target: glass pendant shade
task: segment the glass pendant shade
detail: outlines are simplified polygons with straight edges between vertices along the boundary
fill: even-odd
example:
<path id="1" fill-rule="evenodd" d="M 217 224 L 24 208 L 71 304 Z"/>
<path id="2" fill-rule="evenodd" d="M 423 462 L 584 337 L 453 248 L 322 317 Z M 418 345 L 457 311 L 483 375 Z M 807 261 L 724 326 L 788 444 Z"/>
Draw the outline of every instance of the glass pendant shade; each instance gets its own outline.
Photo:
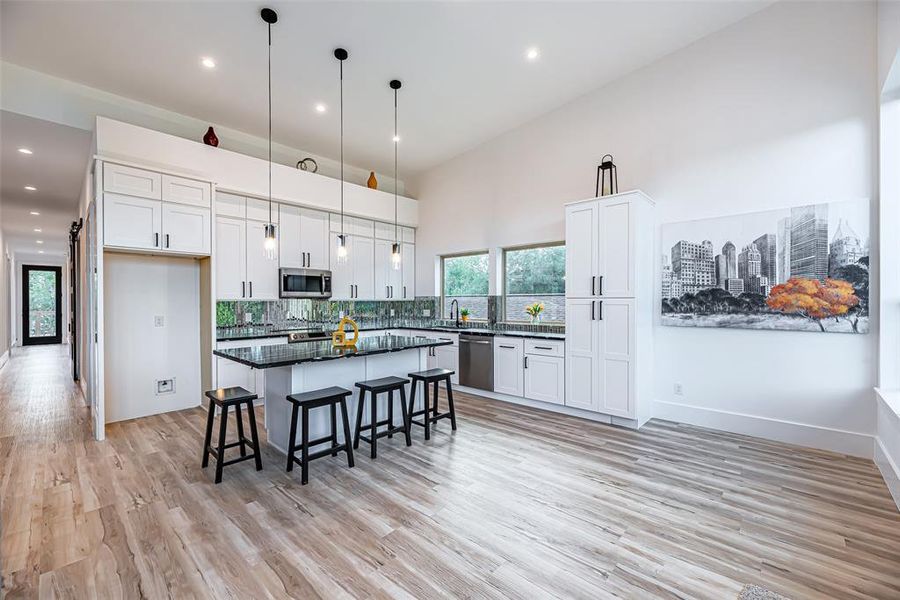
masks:
<path id="1" fill-rule="evenodd" d="M 395 270 L 399 270 L 401 266 L 401 245 L 398 243 L 394 243 L 392 246 L 392 257 L 391 255 L 392 268 Z"/>
<path id="2" fill-rule="evenodd" d="M 348 257 L 346 238 L 344 235 L 338 235 L 337 238 L 336 254 L 338 263 L 343 264 L 347 263 Z"/>
<path id="3" fill-rule="evenodd" d="M 273 224 L 268 224 L 265 228 L 264 250 L 266 258 L 270 260 L 275 260 L 277 257 L 277 249 L 276 226 Z"/>

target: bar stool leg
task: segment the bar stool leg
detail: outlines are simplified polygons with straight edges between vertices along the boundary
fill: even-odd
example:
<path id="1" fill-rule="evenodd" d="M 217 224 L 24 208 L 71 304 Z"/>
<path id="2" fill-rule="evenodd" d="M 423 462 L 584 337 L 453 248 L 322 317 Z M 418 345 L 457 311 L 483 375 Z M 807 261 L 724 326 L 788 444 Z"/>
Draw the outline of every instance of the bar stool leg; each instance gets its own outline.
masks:
<path id="1" fill-rule="evenodd" d="M 255 416 L 255 412 L 252 400 L 247 403 L 248 418 L 250 427 L 251 441 L 254 449 L 255 465 L 257 471 L 262 471 L 261 451 L 259 443 L 257 426 Z"/>
<path id="2" fill-rule="evenodd" d="M 431 423 L 430 419 L 431 415 L 431 411 L 429 399 L 429 387 L 427 382 L 423 382 L 424 396 L 424 408 L 423 419 L 425 434 L 425 441 L 430 440 L 430 427 Z"/>
<path id="3" fill-rule="evenodd" d="M 454 402 L 453 397 L 451 379 L 448 377 L 445 382 L 447 392 L 447 396 L 452 430 L 455 431 L 457 430 L 457 426 Z"/>
<path id="4" fill-rule="evenodd" d="M 365 403 L 365 391 L 361 387 L 358 396 L 358 401 L 356 417 L 356 423 L 353 444 L 353 449 L 358 449 L 362 426 L 362 419 Z"/>
<path id="5" fill-rule="evenodd" d="M 331 444 L 332 448 L 336 448 L 338 438 L 337 434 L 336 417 L 336 406 L 333 402 L 330 406 L 331 437 Z M 339 452 L 335 449 L 332 453 L 332 457 L 336 457 Z"/>
<path id="6" fill-rule="evenodd" d="M 439 382 L 435 381 L 433 385 L 434 393 L 433 415 L 436 419 L 439 413 Z"/>
<path id="7" fill-rule="evenodd" d="M 393 414 L 394 394 L 393 390 L 389 390 L 388 397 L 388 418 L 387 416 L 388 424 L 388 438 L 392 440 L 393 434 L 392 432 L 393 428 Z"/>
<path id="8" fill-rule="evenodd" d="M 248 454 L 246 453 L 245 440 L 243 426 L 243 416 L 241 403 L 237 403 L 235 406 L 236 419 L 240 453 L 241 457 L 244 457 Z"/>
<path id="9" fill-rule="evenodd" d="M 409 401 L 407 414 L 410 421 L 414 412 L 417 387 L 418 383 L 415 379 L 412 379 L 411 384 L 411 388 L 410 397 Z"/>
<path id="10" fill-rule="evenodd" d="M 212 400 L 208 400 L 208 413 L 205 433 L 202 464 L 202 468 L 207 468 L 209 460 L 211 439 L 214 422 L 215 408 L 215 404 Z"/>
<path id="11" fill-rule="evenodd" d="M 220 422 L 218 443 L 215 482 L 216 484 L 221 483 L 224 464 L 225 446 L 227 423 L 228 405 L 224 404 L 222 407 L 222 412 L 220 416 Z"/>
<path id="12" fill-rule="evenodd" d="M 348 464 L 350 468 L 354 467 L 354 462 L 348 413 L 345 399 L 343 397 L 340 402 L 342 417 L 344 437 L 344 448 L 347 454 Z"/>
<path id="13" fill-rule="evenodd" d="M 290 429 L 287 452 L 287 464 L 286 471 L 290 472 L 293 470 L 295 449 L 296 444 L 295 444 L 297 429 L 299 406 L 293 403 L 292 407 L 292 411 Z"/>
<path id="14" fill-rule="evenodd" d="M 302 408 L 303 413 L 302 414 L 303 421 L 302 426 L 302 450 L 301 467 L 301 484 L 305 485 L 308 481 L 308 467 L 309 461 L 308 457 L 309 451 L 309 421 L 308 416 L 309 412 L 308 407 L 304 405 Z"/>
<path id="15" fill-rule="evenodd" d="M 371 447 L 370 458 L 375 459 L 377 455 L 377 393 L 373 391 L 370 392 L 371 400 L 371 414 L 370 437 L 371 442 L 370 445 Z"/>
<path id="16" fill-rule="evenodd" d="M 411 427 L 409 413 L 407 410 L 406 399 L 405 386 L 400 388 L 400 404 L 403 422 L 404 433 L 407 446 L 411 446 L 411 433 L 410 431 Z"/>

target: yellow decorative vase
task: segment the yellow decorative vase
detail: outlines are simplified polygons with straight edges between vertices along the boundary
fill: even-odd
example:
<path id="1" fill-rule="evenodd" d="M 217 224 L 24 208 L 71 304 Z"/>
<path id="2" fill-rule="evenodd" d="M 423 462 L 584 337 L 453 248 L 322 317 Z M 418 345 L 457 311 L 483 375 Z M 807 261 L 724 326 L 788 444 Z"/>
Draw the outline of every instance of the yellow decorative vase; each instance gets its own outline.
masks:
<path id="1" fill-rule="evenodd" d="M 367 181 L 367 187 L 371 189 L 377 189 L 378 182 L 377 181 L 374 171 L 370 171 L 370 174 Z"/>
<path id="2" fill-rule="evenodd" d="M 358 325 L 350 317 L 344 317 L 341 320 L 336 331 L 332 332 L 332 343 L 333 347 L 341 347 L 346 348 L 355 347 L 356 344 L 359 338 L 359 332 Z M 347 333 L 344 327 L 348 325 L 351 326 L 353 331 L 353 338 L 347 338 Z"/>

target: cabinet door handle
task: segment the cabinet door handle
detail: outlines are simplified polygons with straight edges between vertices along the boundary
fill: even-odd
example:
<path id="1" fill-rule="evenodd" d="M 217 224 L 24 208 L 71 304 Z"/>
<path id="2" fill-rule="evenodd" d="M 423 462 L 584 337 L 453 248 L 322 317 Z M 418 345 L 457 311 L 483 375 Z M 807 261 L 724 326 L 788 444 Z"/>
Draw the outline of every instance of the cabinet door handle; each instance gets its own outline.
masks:
<path id="1" fill-rule="evenodd" d="M 165 237 L 166 248 L 169 248 L 170 246 L 170 238 L 169 234 L 166 234 Z"/>
<path id="2" fill-rule="evenodd" d="M 403 298 L 406 299 L 407 295 L 407 289 L 405 285 L 403 287 Z"/>
<path id="3" fill-rule="evenodd" d="M 306 265 L 307 267 L 311 267 L 311 253 L 307 252 L 306 255 L 307 259 L 306 261 Z"/>
<path id="4" fill-rule="evenodd" d="M 515 349 L 515 346 L 501 345 L 499 345 L 500 348 L 507 349 Z"/>
<path id="5" fill-rule="evenodd" d="M 386 286 L 386 298 L 390 298 L 390 286 Z"/>
<path id="6" fill-rule="evenodd" d="M 527 369 L 528 367 L 528 356 L 525 356 L 524 359 L 524 368 Z"/>
<path id="7" fill-rule="evenodd" d="M 602 296 L 603 294 L 603 276 L 599 276 L 599 291 L 598 295 Z"/>
<path id="8" fill-rule="evenodd" d="M 253 290 L 252 281 L 250 281 L 249 284 L 249 297 L 252 298 L 253 296 Z"/>
<path id="9" fill-rule="evenodd" d="M 599 301 L 599 320 L 603 320 L 603 301 Z"/>
<path id="10" fill-rule="evenodd" d="M 159 233 L 155 233 L 154 236 L 154 245 L 155 247 L 159 247 Z"/>
<path id="11" fill-rule="evenodd" d="M 243 298 L 246 297 L 246 281 L 242 281 L 242 293 L 241 297 Z"/>
<path id="12" fill-rule="evenodd" d="M 592 276 L 591 279 L 591 295 L 596 295 L 596 276 Z"/>
<path id="13" fill-rule="evenodd" d="M 595 307 L 596 303 L 597 302 L 593 301 L 591 303 L 591 321 L 596 320 L 595 313 Z"/>
<path id="14" fill-rule="evenodd" d="M 536 349 L 547 350 L 553 350 L 553 348 L 551 347 L 539 346 L 535 346 Z"/>

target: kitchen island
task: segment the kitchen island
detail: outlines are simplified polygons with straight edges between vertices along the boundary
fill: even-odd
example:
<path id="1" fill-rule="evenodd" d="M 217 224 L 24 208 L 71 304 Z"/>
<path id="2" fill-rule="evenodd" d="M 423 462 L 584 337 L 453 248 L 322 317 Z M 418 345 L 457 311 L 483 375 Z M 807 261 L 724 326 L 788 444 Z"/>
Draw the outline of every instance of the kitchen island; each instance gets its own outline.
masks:
<path id="1" fill-rule="evenodd" d="M 358 400 L 357 382 L 389 376 L 406 377 L 408 373 L 425 369 L 428 348 L 452 344 L 447 340 L 391 335 L 383 335 L 360 339 L 355 347 L 345 348 L 332 347 L 331 340 L 216 350 L 215 355 L 258 369 L 266 369 L 265 400 L 265 421 L 268 443 L 285 454 L 288 444 L 291 404 L 285 399 L 287 395 L 338 385 L 354 392 L 348 404 L 351 422 L 355 423 Z M 322 437 L 330 433 L 330 419 L 328 411 L 323 409 L 310 413 L 310 438 Z M 379 420 L 387 417 L 387 401 L 379 398 Z M 401 413 L 398 404 L 394 413 L 397 420 Z M 417 408 L 421 407 L 421 393 L 417 399 Z M 344 440 L 339 427 L 338 438 Z M 407 398 L 411 391 L 407 385 Z"/>

